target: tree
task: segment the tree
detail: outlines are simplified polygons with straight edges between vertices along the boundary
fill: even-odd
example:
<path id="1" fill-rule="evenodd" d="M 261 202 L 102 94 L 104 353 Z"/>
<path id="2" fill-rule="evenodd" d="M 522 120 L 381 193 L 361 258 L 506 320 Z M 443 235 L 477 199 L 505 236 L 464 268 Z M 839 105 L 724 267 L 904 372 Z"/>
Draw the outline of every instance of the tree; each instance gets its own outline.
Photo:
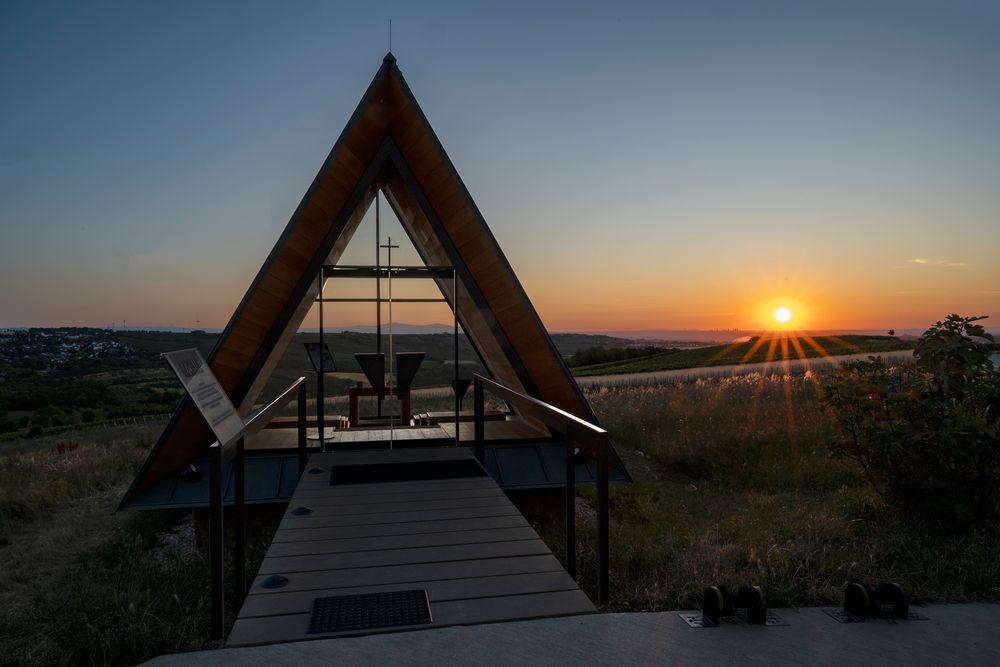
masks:
<path id="1" fill-rule="evenodd" d="M 35 411 L 31 418 L 32 424 L 42 427 L 54 427 L 63 426 L 69 423 L 68 416 L 65 411 L 58 407 L 52 405 L 48 405 Z"/>
<path id="2" fill-rule="evenodd" d="M 836 378 L 824 384 L 824 398 L 841 429 L 841 437 L 831 445 L 831 455 L 857 460 L 875 491 L 892 506 L 937 524 L 958 527 L 979 524 L 997 528 L 1000 517 L 1000 377 L 989 358 L 994 340 L 978 322 L 985 317 L 963 317 L 953 314 L 931 326 L 919 339 L 914 352 L 915 364 L 890 366 L 880 357 L 843 365 Z"/>

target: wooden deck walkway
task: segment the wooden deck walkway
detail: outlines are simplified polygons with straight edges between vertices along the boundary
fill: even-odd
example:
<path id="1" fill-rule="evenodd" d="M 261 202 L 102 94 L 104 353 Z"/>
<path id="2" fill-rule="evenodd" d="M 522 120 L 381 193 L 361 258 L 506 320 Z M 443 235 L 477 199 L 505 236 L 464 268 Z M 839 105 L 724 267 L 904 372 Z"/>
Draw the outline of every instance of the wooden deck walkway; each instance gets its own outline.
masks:
<path id="1" fill-rule="evenodd" d="M 464 447 L 331 452 L 312 456 L 230 634 L 228 646 L 239 646 L 587 613 L 595 612 L 594 606 L 489 476 L 468 475 L 469 468 L 479 466 Z M 309 633 L 316 598 L 414 590 L 426 592 L 432 623 L 426 624 Z M 439 474 L 463 475 L 444 479 L 404 479 L 434 466 Z M 330 479 L 365 482 L 374 472 L 380 479 L 395 476 L 403 479 L 376 483 L 333 483 Z M 288 580 L 281 588 L 267 588 L 264 584 L 275 574 Z"/>

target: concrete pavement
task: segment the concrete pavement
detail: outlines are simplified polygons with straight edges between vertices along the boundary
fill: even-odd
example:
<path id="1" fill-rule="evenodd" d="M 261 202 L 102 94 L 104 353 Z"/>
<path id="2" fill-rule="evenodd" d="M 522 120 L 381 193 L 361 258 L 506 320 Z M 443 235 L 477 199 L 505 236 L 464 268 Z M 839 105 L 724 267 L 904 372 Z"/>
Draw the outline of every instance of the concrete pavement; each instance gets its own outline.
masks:
<path id="1" fill-rule="evenodd" d="M 322 664 L 435 666 L 448 665 L 735 665 L 867 665 L 1000 665 L 1000 605 L 976 603 L 915 608 L 927 621 L 902 621 L 870 620 L 865 623 L 839 624 L 817 608 L 773 610 L 790 624 L 783 627 L 758 627 L 724 624 L 719 628 L 692 629 L 675 612 L 604 614 L 417 631 L 333 640 L 322 640 L 161 656 L 147 663 L 156 667 L 215 665 L 238 665 L 270 667 Z"/>

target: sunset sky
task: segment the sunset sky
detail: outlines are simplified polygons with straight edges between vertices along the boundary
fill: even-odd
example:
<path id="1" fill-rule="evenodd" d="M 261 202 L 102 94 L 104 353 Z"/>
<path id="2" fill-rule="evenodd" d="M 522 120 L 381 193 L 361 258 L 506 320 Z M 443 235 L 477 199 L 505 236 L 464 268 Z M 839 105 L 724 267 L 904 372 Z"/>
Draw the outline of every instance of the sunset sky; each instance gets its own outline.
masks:
<path id="1" fill-rule="evenodd" d="M 873 2 L 497 3 L 15 2 L 0 3 L 0 326 L 116 325 L 224 327 L 388 51 L 388 19 L 393 21 L 392 50 L 407 81 L 548 328 L 559 331 L 770 327 L 776 307 L 790 308 L 794 325 L 805 329 L 923 327 L 951 312 L 990 315 L 1000 323 L 1000 2 Z M 428 308 L 395 314 L 405 322 L 449 321 L 447 312 Z M 332 315 L 330 325 L 364 324 L 364 314 L 343 310 Z M 371 261 L 372 235 L 358 234 L 356 259 Z"/>

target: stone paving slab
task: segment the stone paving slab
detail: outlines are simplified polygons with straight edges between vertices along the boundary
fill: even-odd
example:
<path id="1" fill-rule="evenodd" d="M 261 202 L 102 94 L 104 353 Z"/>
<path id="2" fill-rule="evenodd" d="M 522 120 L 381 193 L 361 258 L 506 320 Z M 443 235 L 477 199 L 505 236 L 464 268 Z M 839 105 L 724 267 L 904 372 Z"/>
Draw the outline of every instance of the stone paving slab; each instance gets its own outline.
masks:
<path id="1" fill-rule="evenodd" d="M 790 625 L 768 628 L 726 624 L 718 628 L 692 629 L 675 612 L 592 615 L 458 627 L 342 639 L 322 640 L 161 656 L 147 663 L 156 667 L 215 665 L 271 666 L 321 664 L 354 665 L 404 664 L 410 667 L 452 665 L 762 665 L 792 666 L 849 665 L 1000 665 L 1000 604 L 959 604 L 914 608 L 930 620 L 889 622 L 882 619 L 853 624 L 839 624 L 817 608 L 773 610 Z"/>

